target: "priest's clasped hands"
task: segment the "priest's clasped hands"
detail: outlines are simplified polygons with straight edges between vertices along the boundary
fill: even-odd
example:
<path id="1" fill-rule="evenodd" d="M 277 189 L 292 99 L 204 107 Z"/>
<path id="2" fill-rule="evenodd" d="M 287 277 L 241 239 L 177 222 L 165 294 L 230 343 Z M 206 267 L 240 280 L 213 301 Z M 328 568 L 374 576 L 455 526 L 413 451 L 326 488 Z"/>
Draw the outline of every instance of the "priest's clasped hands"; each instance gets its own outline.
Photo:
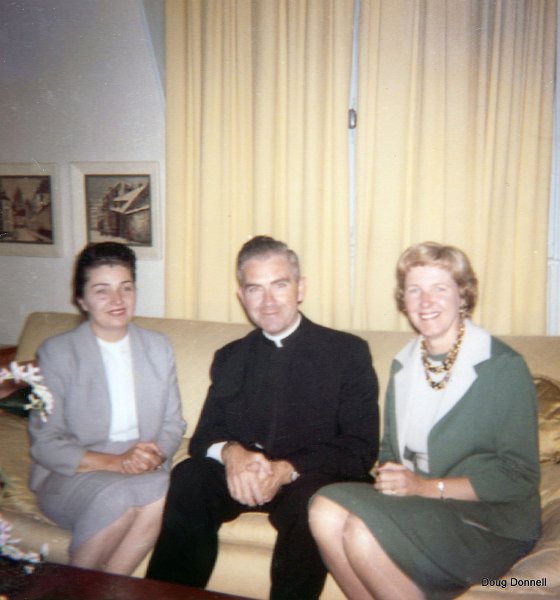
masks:
<path id="1" fill-rule="evenodd" d="M 229 441 L 222 450 L 222 459 L 225 465 L 227 482 L 230 495 L 240 503 L 251 507 L 263 505 L 271 501 L 282 486 L 291 482 L 294 469 L 290 463 L 284 460 L 270 461 L 261 452 L 248 450 L 238 443 Z"/>

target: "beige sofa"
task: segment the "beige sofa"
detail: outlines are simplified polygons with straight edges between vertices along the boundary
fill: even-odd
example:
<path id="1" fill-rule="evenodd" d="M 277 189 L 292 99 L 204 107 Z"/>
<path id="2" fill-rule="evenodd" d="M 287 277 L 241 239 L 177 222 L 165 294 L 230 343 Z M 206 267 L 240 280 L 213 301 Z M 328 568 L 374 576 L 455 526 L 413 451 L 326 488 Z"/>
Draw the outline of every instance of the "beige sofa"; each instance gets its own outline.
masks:
<path id="1" fill-rule="evenodd" d="M 560 598 L 560 463 L 560 389 L 555 382 L 560 380 L 560 337 L 513 337 L 503 336 L 504 340 L 523 354 L 538 384 L 541 406 L 541 435 L 543 535 L 533 552 L 517 564 L 504 578 L 505 588 L 498 585 L 477 585 L 464 594 L 462 598 L 487 600 L 503 598 L 505 594 L 527 599 L 545 596 Z M 13 523 L 15 536 L 22 538 L 21 547 L 36 551 L 42 543 L 48 542 L 50 549 L 49 560 L 66 563 L 69 534 L 43 517 L 26 485 L 29 466 L 25 420 L 10 414 L 0 415 L 0 468 L 9 475 L 11 485 L 0 508 L 3 517 Z M 192 435 L 207 391 L 209 368 L 214 351 L 229 341 L 245 335 L 250 329 L 249 325 L 217 323 L 161 318 L 137 318 L 137 324 L 168 334 L 175 350 L 185 418 L 188 422 L 187 436 Z M 264 514 L 247 514 L 223 526 L 220 532 L 220 549 L 218 563 L 209 585 L 211 589 L 256 598 L 267 598 L 269 564 L 275 533 Z M 20 337 L 17 353 L 17 360 L 32 360 L 38 346 L 45 338 L 74 327 L 81 319 L 77 315 L 57 313 L 35 313 L 28 317 Z M 369 331 L 357 333 L 369 342 L 382 390 L 380 401 L 381 407 L 391 359 L 411 337 L 412 333 Z M 343 595 L 329 576 L 322 598 L 329 600 L 342 599 Z M 175 458 L 179 460 L 187 455 L 186 440 Z M 526 580 L 531 580 L 532 586 L 518 584 Z M 142 576 L 143 566 L 135 574 Z"/>

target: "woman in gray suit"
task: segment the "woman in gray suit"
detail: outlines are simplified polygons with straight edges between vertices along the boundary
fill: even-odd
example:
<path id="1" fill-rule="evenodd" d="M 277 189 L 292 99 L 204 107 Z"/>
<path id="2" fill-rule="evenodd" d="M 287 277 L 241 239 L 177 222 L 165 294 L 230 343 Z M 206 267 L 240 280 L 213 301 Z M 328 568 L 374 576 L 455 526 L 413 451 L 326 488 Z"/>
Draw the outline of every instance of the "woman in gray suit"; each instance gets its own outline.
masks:
<path id="1" fill-rule="evenodd" d="M 385 405 L 383 437 L 375 486 L 357 483 L 337 484 L 320 489 L 310 508 L 310 525 L 327 565 L 347 597 L 352 600 L 386 600 L 454 597 L 471 585 L 500 577 L 535 544 L 540 529 L 539 472 L 536 399 L 532 380 L 522 356 L 468 319 L 477 299 L 477 279 L 465 254 L 457 248 L 429 242 L 415 245 L 403 253 L 397 266 L 397 305 L 420 335 L 399 352 L 393 361 Z"/>
<path id="2" fill-rule="evenodd" d="M 31 415 L 29 427 L 33 462 L 30 484 L 44 513 L 60 526 L 73 531 L 69 552 L 71 565 L 123 574 L 131 574 L 153 545 L 159 530 L 172 456 L 179 446 L 186 425 L 182 418 L 173 351 L 166 336 L 133 325 L 136 296 L 136 258 L 133 251 L 121 243 L 105 242 L 87 246 L 77 258 L 74 277 L 74 299 L 88 319 L 75 329 L 44 341 L 38 352 L 38 361 L 45 382 L 53 395 L 55 408 L 46 423 Z"/>

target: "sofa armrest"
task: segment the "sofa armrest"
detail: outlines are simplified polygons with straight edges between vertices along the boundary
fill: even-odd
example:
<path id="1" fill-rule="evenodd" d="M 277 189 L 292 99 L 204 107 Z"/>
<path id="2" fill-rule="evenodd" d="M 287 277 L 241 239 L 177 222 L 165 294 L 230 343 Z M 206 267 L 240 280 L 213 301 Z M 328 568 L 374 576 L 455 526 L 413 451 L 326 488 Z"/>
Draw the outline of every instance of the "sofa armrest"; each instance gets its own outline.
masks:
<path id="1" fill-rule="evenodd" d="M 18 548 L 27 552 L 39 552 L 46 543 L 46 557 L 48 561 L 66 564 L 70 561 L 67 550 L 70 542 L 71 535 L 69 531 L 47 522 L 43 519 L 35 518 L 33 516 L 24 514 L 17 510 L 2 508 L 1 513 L 3 518 L 12 525 L 12 529 L 11 533 L 14 539 L 19 539 Z"/>
<path id="2" fill-rule="evenodd" d="M 505 574 L 500 579 L 500 585 L 475 585 L 460 596 L 461 600 L 474 600 L 478 598 L 482 600 L 497 600 L 506 596 L 513 596 L 525 600 L 547 597 L 554 598 L 560 598 L 560 465 L 549 462 L 541 465 L 541 476 L 542 534 L 532 551 L 528 555 L 521 559 Z M 546 577 L 546 585 L 540 585 L 529 586 L 518 583 L 528 581 L 536 582 Z"/>
<path id="3" fill-rule="evenodd" d="M 542 520 L 542 535 L 533 549 L 530 553 L 514 565 L 507 575 L 508 581 L 513 578 L 520 580 L 535 580 L 546 578 L 546 585 L 542 591 L 560 598 L 560 497 L 547 504 L 543 511 Z M 526 593 L 528 588 L 524 588 Z"/>

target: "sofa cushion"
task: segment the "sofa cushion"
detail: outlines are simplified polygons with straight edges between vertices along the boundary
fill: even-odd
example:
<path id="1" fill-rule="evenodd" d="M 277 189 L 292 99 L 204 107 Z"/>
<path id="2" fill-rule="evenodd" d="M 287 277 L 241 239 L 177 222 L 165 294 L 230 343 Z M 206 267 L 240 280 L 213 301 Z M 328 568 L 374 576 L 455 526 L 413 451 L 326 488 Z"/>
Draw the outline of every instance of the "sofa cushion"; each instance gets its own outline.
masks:
<path id="1" fill-rule="evenodd" d="M 41 549 L 46 552 L 49 561 L 66 564 L 69 560 L 68 551 L 70 540 L 70 531 L 62 529 L 49 521 L 42 518 L 39 512 L 34 516 L 25 515 L 19 509 L 12 510 L 2 507 L 2 517 L 13 527 L 11 532 L 13 539 L 19 539 L 18 546 L 21 550 L 38 553 Z"/>
<path id="2" fill-rule="evenodd" d="M 242 513 L 238 518 L 232 521 L 225 523 L 220 527 L 219 534 L 220 543 L 236 545 L 245 545 L 262 548 L 266 548 L 272 551 L 276 540 L 276 533 L 274 529 L 270 524 L 266 513 L 254 512 Z"/>
<path id="3" fill-rule="evenodd" d="M 541 472 L 540 489 L 541 505 L 544 511 L 548 505 L 556 501 L 560 501 L 560 464 L 550 462 L 541 464 Z"/>
<path id="4" fill-rule="evenodd" d="M 560 580 L 560 465 L 549 463 L 542 466 L 541 498 L 543 507 L 542 520 L 542 534 L 532 552 L 516 563 L 507 575 L 509 581 L 511 577 L 534 580 L 546 577 L 546 587 L 541 591 L 554 594 L 554 597 L 560 597 Z M 533 588 L 533 592 L 540 591 Z"/>
<path id="5" fill-rule="evenodd" d="M 189 457 L 188 451 L 190 442 L 190 438 L 183 438 L 180 443 L 179 447 L 175 453 L 172 460 L 172 467 L 176 466 L 176 465 Z"/>
<path id="6" fill-rule="evenodd" d="M 539 376 L 534 378 L 535 385 L 537 393 L 539 408 L 539 431 L 540 459 L 541 463 L 546 462 L 560 462 L 560 383 L 551 378 Z"/>
<path id="7" fill-rule="evenodd" d="M 27 420 L 10 413 L 1 413 L 0 418 L 0 470 L 8 475 L 8 484 L 5 490 L 2 507 L 15 510 L 31 516 L 38 516 L 48 523 L 50 522 L 39 510 L 34 493 L 29 490 L 28 483 L 31 462 L 29 457 L 28 446 Z"/>

